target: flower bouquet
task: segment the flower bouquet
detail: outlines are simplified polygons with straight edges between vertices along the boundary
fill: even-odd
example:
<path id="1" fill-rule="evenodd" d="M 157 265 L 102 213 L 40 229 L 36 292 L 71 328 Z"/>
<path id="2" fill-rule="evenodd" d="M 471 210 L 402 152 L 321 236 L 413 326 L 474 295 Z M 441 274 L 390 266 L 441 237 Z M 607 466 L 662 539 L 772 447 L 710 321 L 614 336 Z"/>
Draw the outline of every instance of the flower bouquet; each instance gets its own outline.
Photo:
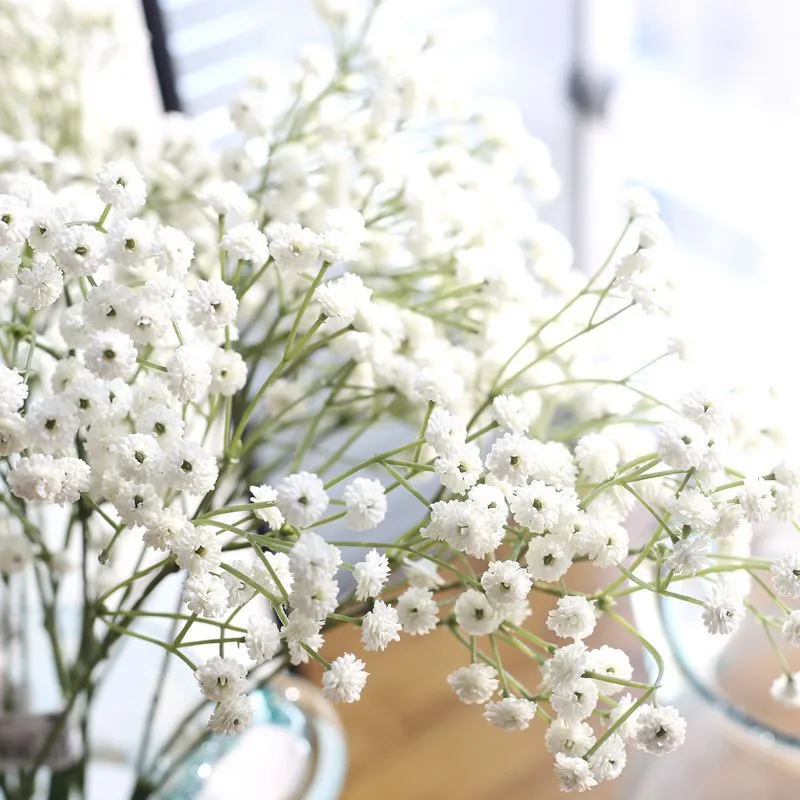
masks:
<path id="1" fill-rule="evenodd" d="M 106 664 L 127 637 L 139 638 L 181 662 L 210 706 L 208 729 L 216 735 L 237 735 L 252 721 L 249 689 L 257 675 L 313 660 L 323 666 L 322 691 L 335 703 L 368 699 L 370 653 L 442 629 L 464 647 L 464 666 L 443 677 L 461 702 L 479 705 L 488 723 L 514 734 L 538 716 L 548 721 L 546 742 L 564 791 L 584 791 L 621 774 L 629 747 L 664 756 L 683 742 L 686 724 L 677 710 L 657 702 L 664 660 L 618 601 L 640 591 L 693 603 L 711 634 L 729 635 L 748 612 L 759 617 L 773 646 L 800 643 L 800 613 L 785 602 L 800 596 L 800 553 L 769 561 L 749 554 L 753 522 L 794 519 L 800 498 L 800 470 L 782 454 L 783 441 L 750 394 L 692 385 L 669 235 L 649 194 L 635 190 L 621 210 L 618 240 L 591 276 L 573 269 L 569 244 L 535 211 L 559 187 L 546 151 L 506 104 L 476 100 L 441 75 L 438 47 L 428 39 L 412 51 L 395 52 L 375 33 L 391 4 L 320 1 L 316 4 L 332 35 L 330 48 L 307 48 L 290 76 L 266 72 L 231 105 L 236 141 L 219 152 L 208 148 L 185 119 L 167 117 L 159 130 L 119 130 L 102 154 L 78 158 L 8 137 L 0 151 L 0 439 L 3 526 L 0 541 L 4 602 L 24 586 L 35 593 L 62 700 L 52 726 L 29 761 L 0 775 L 0 788 L 9 800 L 28 800 L 48 784 L 51 798 L 80 793 L 88 743 L 67 769 L 53 757 L 63 731 L 86 722 Z M 584 644 L 602 616 L 638 638 L 658 668 L 654 681 L 636 673 L 623 650 Z M 358 627 L 363 650 L 327 660 L 324 636 L 339 625 Z M 80 596 L 80 631 L 68 647 L 55 621 L 69 585 Z M 525 626 L 540 593 L 557 597 L 543 639 Z M 774 697 L 798 706 L 798 679 L 778 657 Z M 575 562 L 594 564 L 601 588 L 586 593 L 569 584 Z M 507 647 L 525 652 L 531 669 L 512 675 L 502 664 Z M 135 797 L 156 796 L 160 782 L 142 766 Z M 140 625 L 155 618 L 170 621 L 169 636 L 151 637 Z M 164 604 L 161 586 L 178 579 L 181 596 Z M 632 543 L 626 523 L 636 517 L 647 536 Z M 702 579 L 700 593 L 683 589 L 691 576 Z M 768 602 L 750 599 L 754 582 Z"/>

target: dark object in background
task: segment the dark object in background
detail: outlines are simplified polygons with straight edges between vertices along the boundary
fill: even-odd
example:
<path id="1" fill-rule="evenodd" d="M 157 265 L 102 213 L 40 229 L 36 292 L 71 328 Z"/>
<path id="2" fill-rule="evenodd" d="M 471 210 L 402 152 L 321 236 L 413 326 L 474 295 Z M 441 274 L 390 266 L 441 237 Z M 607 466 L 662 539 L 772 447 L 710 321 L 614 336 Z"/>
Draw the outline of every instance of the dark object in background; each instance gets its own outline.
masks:
<path id="1" fill-rule="evenodd" d="M 150 37 L 151 49 L 154 61 L 163 107 L 166 112 L 183 110 L 178 93 L 174 67 L 167 40 L 167 35 L 162 11 L 157 0 L 142 0 L 143 10 Z"/>

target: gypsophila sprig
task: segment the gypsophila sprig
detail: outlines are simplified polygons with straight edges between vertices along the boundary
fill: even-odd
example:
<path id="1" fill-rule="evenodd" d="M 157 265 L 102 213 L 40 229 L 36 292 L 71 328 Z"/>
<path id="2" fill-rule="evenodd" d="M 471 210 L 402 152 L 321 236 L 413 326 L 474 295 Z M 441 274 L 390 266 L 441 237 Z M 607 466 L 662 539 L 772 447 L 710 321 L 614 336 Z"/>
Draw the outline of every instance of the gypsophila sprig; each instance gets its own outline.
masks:
<path id="1" fill-rule="evenodd" d="M 795 550 L 772 560 L 750 556 L 752 529 L 772 519 L 793 520 L 800 505 L 800 470 L 777 436 L 722 387 L 697 386 L 663 334 L 678 337 L 679 273 L 653 198 L 640 190 L 621 206 L 618 243 L 593 275 L 576 272 L 566 240 L 538 218 L 537 205 L 557 184 L 545 150 L 505 104 L 456 96 L 427 75 L 435 44 L 389 59 L 370 23 L 388 10 L 376 1 L 362 20 L 349 3 L 317 3 L 334 36 L 326 68 L 306 58 L 286 81 L 259 81 L 231 105 L 235 143 L 214 154 L 189 121 L 169 116 L 147 140 L 128 128 L 110 138 L 104 163 L 76 165 L 73 157 L 10 139 L 0 158 L 0 469 L 8 489 L 2 500 L 0 574 L 30 578 L 49 620 L 62 586 L 72 582 L 85 599 L 80 646 L 66 652 L 48 623 L 65 705 L 81 707 L 118 642 L 146 613 L 162 614 L 176 622 L 172 637 L 149 639 L 191 671 L 209 707 L 209 729 L 225 736 L 245 729 L 254 715 L 247 692 L 263 663 L 320 664 L 324 696 L 334 702 L 369 701 L 369 671 L 380 670 L 380 652 L 410 636 L 449 635 L 463 647 L 464 664 L 442 677 L 456 697 L 512 736 L 538 715 L 549 722 L 545 741 L 563 790 L 584 791 L 621 774 L 628 745 L 661 756 L 682 744 L 687 726 L 677 710 L 657 705 L 656 688 L 623 651 L 601 643 L 605 623 L 634 632 L 664 672 L 656 647 L 623 614 L 617 600 L 640 592 L 683 599 L 712 635 L 730 636 L 754 608 L 749 593 L 754 581 L 768 598 L 756 615 L 789 646 L 800 642 L 799 612 L 786 604 L 800 597 L 800 556 Z M 339 624 L 357 628 L 361 646 L 328 662 L 325 638 Z M 797 678 L 778 659 L 772 696 L 786 706 L 798 706 Z M 158 587 L 179 572 L 181 608 L 154 612 Z M 186 647 L 196 626 L 219 634 L 208 653 Z M 604 585 L 579 591 L 571 571 L 580 560 Z M 510 672 L 502 660 L 507 648 L 526 655 L 529 666 Z M 669 362 L 674 374 L 660 384 L 653 366 Z M 635 339 L 644 354 L 631 366 L 628 344 Z M 545 637 L 526 628 L 532 615 Z"/>

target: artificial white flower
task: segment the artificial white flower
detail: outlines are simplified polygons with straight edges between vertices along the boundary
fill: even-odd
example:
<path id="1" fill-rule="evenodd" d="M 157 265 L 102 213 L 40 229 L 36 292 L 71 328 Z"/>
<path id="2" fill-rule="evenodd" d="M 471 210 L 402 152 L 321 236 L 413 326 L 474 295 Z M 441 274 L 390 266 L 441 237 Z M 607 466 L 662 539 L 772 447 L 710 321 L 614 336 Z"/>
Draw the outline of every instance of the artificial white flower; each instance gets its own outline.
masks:
<path id="1" fill-rule="evenodd" d="M 785 640 L 791 645 L 800 646 L 800 610 L 795 609 L 788 613 L 784 621 L 782 628 L 782 633 Z"/>
<path id="2" fill-rule="evenodd" d="M 746 615 L 745 605 L 742 596 L 732 591 L 726 584 L 714 584 L 711 589 L 710 594 L 703 607 L 703 622 L 708 632 L 714 634 L 728 635 L 734 632 Z"/>
<path id="3" fill-rule="evenodd" d="M 597 612 L 595 606 L 583 596 L 577 595 L 569 595 L 559 598 L 556 607 L 549 612 L 546 623 L 547 627 L 560 637 L 581 640 L 589 636 L 594 630 L 597 619 Z"/>
<path id="4" fill-rule="evenodd" d="M 346 486 L 342 495 L 347 511 L 346 521 L 350 528 L 357 531 L 369 530 L 374 528 L 382 522 L 386 515 L 388 506 L 384 488 L 379 481 L 361 477 L 357 477 Z"/>
<path id="5" fill-rule="evenodd" d="M 412 635 L 424 635 L 435 629 L 438 622 L 438 606 L 430 590 L 420 586 L 410 586 L 397 600 L 396 607 L 398 618 L 403 631 Z"/>
<path id="6" fill-rule="evenodd" d="M 506 697 L 498 701 L 491 701 L 486 704 L 483 715 L 491 724 L 505 731 L 527 730 L 530 722 L 535 716 L 537 707 L 535 703 L 524 698 Z"/>
<path id="7" fill-rule="evenodd" d="M 356 582 L 356 598 L 361 601 L 376 597 L 380 594 L 390 574 L 390 568 L 388 558 L 373 548 L 365 556 L 364 560 L 354 565 L 353 572 Z"/>
<path id="8" fill-rule="evenodd" d="M 789 674 L 785 673 L 775 679 L 771 685 L 770 690 L 771 695 L 778 703 L 789 708 L 800 708 L 800 672 L 797 672 Z"/>
<path id="9" fill-rule="evenodd" d="M 469 665 L 458 668 L 448 676 L 447 683 L 457 695 L 460 701 L 466 704 L 483 704 L 489 701 L 491 697 L 499 688 L 499 682 L 496 669 L 488 665 L 480 663 L 474 663 Z"/>
<path id="10" fill-rule="evenodd" d="M 564 792 L 580 792 L 587 791 L 597 785 L 597 781 L 591 772 L 588 762 L 582 758 L 568 756 L 559 752 L 555 757 L 555 769 L 559 782 L 559 789 Z"/>
<path id="11" fill-rule="evenodd" d="M 548 751 L 554 755 L 560 753 L 571 756 L 582 756 L 592 747 L 595 742 L 594 732 L 590 725 L 584 722 L 570 723 L 558 718 L 551 723 L 545 735 L 545 743 Z"/>
<path id="12" fill-rule="evenodd" d="M 653 755 L 661 756 L 673 751 L 684 743 L 686 732 L 686 722 L 675 708 L 667 706 L 656 707 L 646 704 L 639 709 L 636 719 L 633 741 L 637 748 Z"/>
<path id="13" fill-rule="evenodd" d="M 680 420 L 675 422 L 660 426 L 658 430 L 658 453 L 663 462 L 673 469 L 686 470 L 693 468 L 698 469 L 708 451 L 708 436 L 699 425 L 688 420 Z"/>
<path id="14" fill-rule="evenodd" d="M 363 616 L 361 640 L 365 650 L 369 651 L 384 650 L 390 642 L 399 640 L 401 627 L 396 609 L 379 600 L 374 603 L 372 610 Z"/>
<path id="15" fill-rule="evenodd" d="M 486 596 L 474 589 L 470 588 L 460 594 L 455 604 L 454 609 L 456 620 L 460 627 L 470 636 L 476 636 L 489 634 L 495 631 L 500 625 L 502 618 L 498 612 L 491 604 Z"/>
<path id="16" fill-rule="evenodd" d="M 281 642 L 280 633 L 274 621 L 266 616 L 254 616 L 250 617 L 247 626 L 247 632 L 245 636 L 245 645 L 251 659 L 259 664 L 266 662 L 275 657 L 280 650 Z"/>
<path id="17" fill-rule="evenodd" d="M 16 533 L 5 532 L 0 535 L 0 574 L 7 576 L 24 570 L 32 561 L 34 554 L 30 541 L 23 535 Z"/>
<path id="18" fill-rule="evenodd" d="M 245 691 L 246 687 L 246 671 L 243 665 L 234 659 L 215 656 L 202 664 L 197 668 L 194 674 L 202 693 L 206 698 L 218 702 L 232 699 Z"/>
<path id="19" fill-rule="evenodd" d="M 227 251 L 234 259 L 251 262 L 254 266 L 261 266 L 266 263 L 269 258 L 269 249 L 266 236 L 252 223 L 241 223 L 227 230 L 220 243 L 221 247 Z"/>
<path id="20" fill-rule="evenodd" d="M 493 561 L 488 567 L 481 577 L 481 585 L 489 601 L 493 607 L 501 611 L 507 606 L 515 604 L 526 599 L 531 589 L 532 581 L 526 571 L 516 561 Z"/>
<path id="21" fill-rule="evenodd" d="M 498 395 L 492 402 L 492 412 L 495 419 L 500 426 L 513 434 L 522 435 L 527 433 L 532 421 L 531 415 L 527 406 L 519 397 L 511 395 Z"/>
<path id="22" fill-rule="evenodd" d="M 295 223 L 286 224 L 280 223 L 273 223 L 266 231 L 269 242 L 270 252 L 280 270 L 292 273 L 300 273 L 317 266 L 320 256 L 320 239 L 314 232 Z"/>
<path id="23" fill-rule="evenodd" d="M 630 681 L 633 675 L 633 668 L 626 653 L 618 648 L 602 645 L 601 647 L 591 650 L 588 655 L 587 669 L 599 675 L 605 676 L 610 679 L 624 681 Z M 597 687 L 604 695 L 612 696 L 623 691 L 625 687 L 619 683 L 615 683 L 611 680 L 604 680 L 596 678 Z"/>
<path id="24" fill-rule="evenodd" d="M 566 573 L 571 565 L 574 553 L 566 537 L 558 534 L 551 534 L 543 536 L 532 537 L 525 555 L 525 560 L 529 574 L 533 580 L 552 582 L 560 580 Z"/>
<path id="25" fill-rule="evenodd" d="M 574 723 L 585 719 L 593 713 L 597 705 L 599 697 L 599 690 L 595 681 L 587 678 L 580 678 L 568 689 L 554 690 L 551 695 L 550 702 L 553 709 L 559 717 L 569 723 Z"/>
<path id="26" fill-rule="evenodd" d="M 714 530 L 719 520 L 719 515 L 712 500 L 697 488 L 686 488 L 678 496 L 670 499 L 666 507 L 675 521 L 682 526 L 686 526 L 696 532 L 702 534 L 709 533 Z"/>
<path id="27" fill-rule="evenodd" d="M 346 273 L 340 278 L 322 283 L 315 291 L 313 299 L 320 306 L 322 314 L 335 321 L 337 327 L 344 327 L 351 324 L 359 313 L 367 309 L 373 291 L 365 286 L 361 278 L 353 273 Z"/>
<path id="28" fill-rule="evenodd" d="M 228 590 L 223 580 L 209 571 L 195 573 L 189 576 L 184 585 L 182 597 L 190 611 L 203 617 L 216 618 L 221 616 L 228 610 Z"/>
<path id="29" fill-rule="evenodd" d="M 710 542 L 708 535 L 695 534 L 674 543 L 672 550 L 664 561 L 665 568 L 673 571 L 679 575 L 691 575 L 704 568 L 708 564 L 707 555 Z"/>
<path id="30" fill-rule="evenodd" d="M 779 596 L 790 599 L 800 599 L 800 551 L 785 553 L 773 562 L 770 569 L 773 588 Z"/>
<path id="31" fill-rule="evenodd" d="M 329 669 L 323 674 L 322 681 L 323 687 L 322 692 L 324 697 L 332 702 L 342 702 L 351 703 L 359 700 L 369 674 L 364 669 L 364 662 L 358 659 L 351 653 L 347 653 L 333 660 Z"/>
<path id="32" fill-rule="evenodd" d="M 208 727 L 211 732 L 220 735 L 232 735 L 240 733 L 252 724 L 253 712 L 251 703 L 245 695 L 239 695 L 228 700 L 218 703 L 208 722 Z"/>
<path id="33" fill-rule="evenodd" d="M 329 497 L 325 491 L 323 481 L 316 475 L 305 471 L 287 476 L 276 486 L 277 494 L 276 504 L 288 523 L 299 527 L 305 527 L 320 519 L 327 508 L 329 503 Z"/>
<path id="34" fill-rule="evenodd" d="M 306 647 L 316 651 L 320 650 L 324 642 L 321 632 L 323 621 L 308 617 L 297 610 L 292 610 L 288 617 L 288 621 L 281 631 L 289 649 L 290 661 L 293 665 L 297 665 L 309 662 L 309 656 Z"/>
<path id="35" fill-rule="evenodd" d="M 20 270 L 17 276 L 19 284 L 18 295 L 21 301 L 27 305 L 35 312 L 51 306 L 60 298 L 63 291 L 64 276 L 61 270 L 50 257 L 36 256 L 29 268 Z"/>
<path id="36" fill-rule="evenodd" d="M 280 510 L 276 505 L 254 508 L 253 512 L 257 518 L 267 523 L 271 531 L 279 530 L 284 522 L 284 517 Z M 277 492 L 273 487 L 266 485 L 259 486 L 250 486 L 250 492 L 253 504 L 271 503 L 275 503 L 277 499 Z"/>
<path id="37" fill-rule="evenodd" d="M 133 341 L 129 335 L 113 329 L 91 333 L 83 353 L 85 365 L 94 373 L 101 378 L 106 379 L 122 378 L 127 380 L 132 377 L 137 365 L 137 352 Z"/>
<path id="38" fill-rule="evenodd" d="M 772 485 L 761 477 L 745 479 L 744 485 L 738 494 L 738 499 L 747 520 L 752 523 L 761 522 L 769 518 L 775 507 L 775 500 L 772 493 Z"/>
<path id="39" fill-rule="evenodd" d="M 96 175 L 97 193 L 99 197 L 103 202 L 123 211 L 127 211 L 143 206 L 146 201 L 146 185 L 143 177 L 134 164 L 126 159 L 107 162 Z"/>
<path id="40" fill-rule="evenodd" d="M 553 691 L 562 692 L 568 692 L 572 690 L 578 680 L 589 667 L 589 652 L 582 641 L 578 641 L 572 644 L 561 647 L 554 652 L 550 660 L 546 661 L 541 667 L 542 671 L 543 684 Z"/>
<path id="41" fill-rule="evenodd" d="M 10 369 L 4 365 L 0 365 L 0 416 L 7 416 L 20 409 L 28 395 L 28 387 L 21 376 L 16 370 Z"/>
<path id="42" fill-rule="evenodd" d="M 612 734 L 597 750 L 589 759 L 589 766 L 595 779 L 599 782 L 614 780 L 619 777 L 627 764 L 627 755 L 623 738 L 616 734 Z"/>

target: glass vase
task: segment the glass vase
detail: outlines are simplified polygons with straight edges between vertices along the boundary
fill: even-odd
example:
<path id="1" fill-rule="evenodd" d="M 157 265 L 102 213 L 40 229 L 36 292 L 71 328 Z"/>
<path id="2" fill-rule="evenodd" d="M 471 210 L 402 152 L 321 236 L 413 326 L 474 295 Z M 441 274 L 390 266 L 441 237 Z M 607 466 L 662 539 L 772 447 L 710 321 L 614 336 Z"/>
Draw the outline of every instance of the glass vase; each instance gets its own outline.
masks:
<path id="1" fill-rule="evenodd" d="M 711 798 L 742 800 L 765 798 L 772 800 L 796 800 L 800 793 L 800 708 L 786 708 L 770 696 L 771 683 L 782 673 L 779 659 L 762 625 L 751 613 L 731 636 L 713 636 L 706 631 L 701 618 L 702 609 L 693 604 L 644 591 L 633 594 L 633 608 L 638 629 L 658 648 L 666 663 L 665 678 L 657 694 L 658 703 L 675 705 L 687 719 L 687 740 L 680 749 L 660 759 L 634 752 L 621 779 L 620 798 L 656 800 L 707 800 Z M 772 556 L 781 551 L 782 532 L 769 532 L 757 539 L 756 550 Z M 702 598 L 708 590 L 696 579 L 681 581 L 680 592 Z M 766 608 L 769 600 L 756 583 L 749 600 L 757 607 Z M 798 653 L 782 648 L 791 670 L 800 669 Z M 651 663 L 651 679 L 655 679 L 655 665 Z"/>
<path id="2" fill-rule="evenodd" d="M 336 800 L 341 793 L 347 764 L 345 739 L 337 715 L 316 686 L 271 664 L 253 672 L 254 723 L 245 733 L 232 737 L 212 736 L 205 727 L 214 705 L 201 699 L 191 672 L 183 663 L 148 642 L 124 636 L 94 673 L 91 687 L 71 703 L 59 679 L 51 632 L 66 653 L 79 648 L 83 606 L 66 603 L 55 618 L 47 621 L 24 575 L 14 575 L 0 583 L 0 797 L 4 800 L 214 800 L 236 796 L 238 800 Z M 169 620 L 148 619 L 137 622 L 137 633 L 164 641 Z M 179 583 L 164 585 L 158 605 L 171 608 Z M 37 769 L 31 769 L 44 742 L 53 737 L 49 755 Z M 192 652 L 197 662 L 217 652 Z"/>

